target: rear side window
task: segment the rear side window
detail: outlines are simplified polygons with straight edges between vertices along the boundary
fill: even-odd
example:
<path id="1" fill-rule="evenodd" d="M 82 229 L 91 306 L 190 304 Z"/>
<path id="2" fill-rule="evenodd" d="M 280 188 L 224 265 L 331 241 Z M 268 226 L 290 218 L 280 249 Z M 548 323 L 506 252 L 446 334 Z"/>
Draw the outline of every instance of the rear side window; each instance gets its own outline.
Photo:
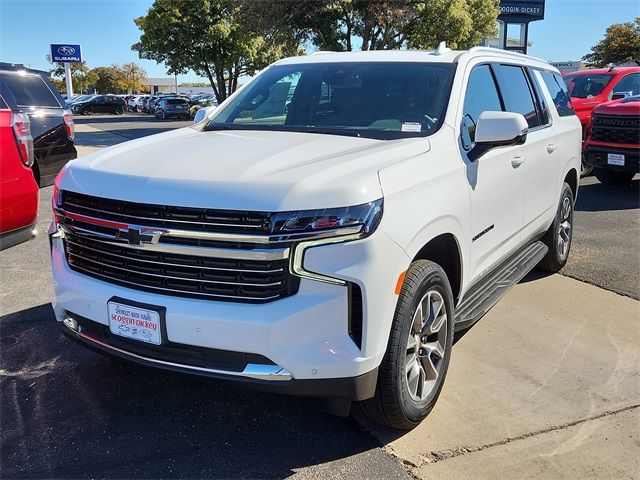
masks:
<path id="1" fill-rule="evenodd" d="M 616 84 L 613 90 L 613 93 L 618 93 L 618 92 L 627 94 L 628 96 L 632 96 L 640 94 L 640 73 L 634 73 L 625 76 Z"/>
<path id="2" fill-rule="evenodd" d="M 22 75 L 14 73 L 2 73 L 1 77 L 6 87 L 13 95 L 18 106 L 23 107 L 49 107 L 60 108 L 61 106 L 55 96 L 41 77 L 37 75 Z"/>
<path id="3" fill-rule="evenodd" d="M 565 81 L 560 75 L 547 71 L 541 71 L 540 74 L 544 82 L 548 89 L 559 116 L 570 116 L 575 115 L 575 111 L 570 99 L 569 93 Z"/>
<path id="4" fill-rule="evenodd" d="M 168 104 L 173 105 L 185 104 L 187 103 L 186 100 L 180 99 L 169 99 L 165 102 Z"/>
<path id="5" fill-rule="evenodd" d="M 534 128 L 540 126 L 541 124 L 529 84 L 524 71 L 521 66 L 501 65 L 496 69 L 497 80 L 504 100 L 506 110 L 510 112 L 522 114 L 527 121 L 529 128 Z"/>
<path id="6" fill-rule="evenodd" d="M 475 139 L 475 131 L 478 119 L 481 113 L 485 111 L 502 111 L 503 109 L 491 69 L 488 65 L 481 65 L 474 68 L 471 73 L 468 81 L 463 110 L 463 116 L 462 135 L 464 147 L 470 149 Z"/>

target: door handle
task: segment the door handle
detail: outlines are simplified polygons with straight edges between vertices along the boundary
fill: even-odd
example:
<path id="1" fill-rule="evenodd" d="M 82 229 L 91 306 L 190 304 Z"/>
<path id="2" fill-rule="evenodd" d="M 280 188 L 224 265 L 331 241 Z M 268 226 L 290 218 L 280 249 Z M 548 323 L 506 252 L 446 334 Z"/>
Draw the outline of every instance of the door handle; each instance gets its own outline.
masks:
<path id="1" fill-rule="evenodd" d="M 518 167 L 525 162 L 525 159 L 523 157 L 519 156 L 515 156 L 511 159 L 511 163 L 514 168 L 516 168 Z"/>
<path id="2" fill-rule="evenodd" d="M 550 154 L 554 152 L 558 147 L 556 144 L 548 144 L 546 147 L 548 153 Z"/>

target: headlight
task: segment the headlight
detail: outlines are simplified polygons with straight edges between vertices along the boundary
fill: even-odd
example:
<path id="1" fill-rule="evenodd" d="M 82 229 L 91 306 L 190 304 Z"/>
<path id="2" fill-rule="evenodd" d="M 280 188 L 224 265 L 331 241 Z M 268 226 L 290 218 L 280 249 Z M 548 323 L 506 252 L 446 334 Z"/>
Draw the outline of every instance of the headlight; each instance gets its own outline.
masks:
<path id="1" fill-rule="evenodd" d="M 272 241 L 309 240 L 357 235 L 361 239 L 373 233 L 379 224 L 382 214 L 383 200 L 380 199 L 370 203 L 348 207 L 275 213 L 270 218 L 270 236 Z"/>
<path id="2" fill-rule="evenodd" d="M 271 221 L 272 240 L 281 241 L 294 240 L 298 241 L 293 248 L 293 253 L 290 265 L 291 272 L 298 276 L 309 279 L 337 285 L 346 285 L 346 281 L 307 270 L 304 266 L 304 257 L 307 249 L 324 245 L 347 242 L 364 238 L 374 232 L 381 220 L 384 202 L 380 199 L 366 204 L 350 207 L 279 213 L 272 216 Z"/>

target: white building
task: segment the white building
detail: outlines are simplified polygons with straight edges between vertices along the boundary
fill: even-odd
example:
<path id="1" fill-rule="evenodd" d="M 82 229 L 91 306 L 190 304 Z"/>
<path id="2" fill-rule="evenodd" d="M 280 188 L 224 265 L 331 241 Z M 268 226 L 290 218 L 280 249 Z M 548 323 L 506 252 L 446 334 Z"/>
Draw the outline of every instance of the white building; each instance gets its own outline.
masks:
<path id="1" fill-rule="evenodd" d="M 178 89 L 177 77 L 165 77 L 155 78 L 149 77 L 151 78 L 147 78 L 142 82 L 146 89 L 151 93 L 177 93 Z"/>

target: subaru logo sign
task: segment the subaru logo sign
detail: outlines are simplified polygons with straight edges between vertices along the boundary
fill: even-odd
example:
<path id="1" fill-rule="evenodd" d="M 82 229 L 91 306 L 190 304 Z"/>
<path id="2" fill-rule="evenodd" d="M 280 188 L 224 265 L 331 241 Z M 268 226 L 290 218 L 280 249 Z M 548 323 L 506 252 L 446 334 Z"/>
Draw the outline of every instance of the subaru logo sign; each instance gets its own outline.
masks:
<path id="1" fill-rule="evenodd" d="M 73 63 L 82 62 L 80 45 L 70 44 L 51 44 L 51 57 L 53 62 Z"/>
<path id="2" fill-rule="evenodd" d="M 71 56 L 75 54 L 75 50 L 73 47 L 69 46 L 62 46 L 58 48 L 58 53 L 61 55 L 67 56 Z"/>

